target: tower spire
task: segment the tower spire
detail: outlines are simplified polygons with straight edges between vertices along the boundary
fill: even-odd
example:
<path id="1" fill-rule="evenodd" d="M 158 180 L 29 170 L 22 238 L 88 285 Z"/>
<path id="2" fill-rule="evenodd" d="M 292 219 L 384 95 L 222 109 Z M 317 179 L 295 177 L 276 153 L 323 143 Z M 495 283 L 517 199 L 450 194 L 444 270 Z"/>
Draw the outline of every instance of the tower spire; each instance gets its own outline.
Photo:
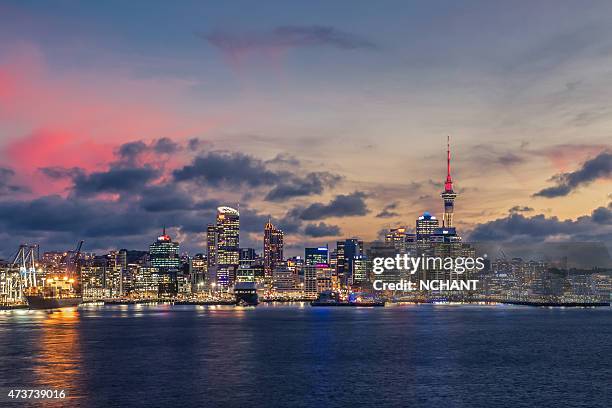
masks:
<path id="1" fill-rule="evenodd" d="M 447 135 L 447 175 L 445 183 L 445 191 L 452 191 L 452 185 L 451 168 L 450 161 L 451 161 L 450 140 L 450 135 Z"/>
<path id="2" fill-rule="evenodd" d="M 453 228 L 453 223 L 454 201 L 457 196 L 457 193 L 453 192 L 450 162 L 451 158 L 450 143 L 450 136 L 447 136 L 447 175 L 444 190 L 441 194 L 444 202 L 444 209 L 443 226 L 447 228 Z"/>

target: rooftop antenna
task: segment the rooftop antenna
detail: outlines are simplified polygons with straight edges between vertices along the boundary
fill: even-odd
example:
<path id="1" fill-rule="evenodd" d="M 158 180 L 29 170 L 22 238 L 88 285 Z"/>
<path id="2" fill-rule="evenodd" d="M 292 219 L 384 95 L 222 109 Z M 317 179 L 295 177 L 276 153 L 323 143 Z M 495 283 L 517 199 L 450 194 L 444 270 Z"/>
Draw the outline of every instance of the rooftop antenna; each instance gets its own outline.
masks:
<path id="1" fill-rule="evenodd" d="M 445 190 L 448 191 L 452 191 L 452 186 L 451 167 L 450 163 L 451 161 L 450 140 L 450 135 L 447 135 L 447 176 L 445 184 Z"/>

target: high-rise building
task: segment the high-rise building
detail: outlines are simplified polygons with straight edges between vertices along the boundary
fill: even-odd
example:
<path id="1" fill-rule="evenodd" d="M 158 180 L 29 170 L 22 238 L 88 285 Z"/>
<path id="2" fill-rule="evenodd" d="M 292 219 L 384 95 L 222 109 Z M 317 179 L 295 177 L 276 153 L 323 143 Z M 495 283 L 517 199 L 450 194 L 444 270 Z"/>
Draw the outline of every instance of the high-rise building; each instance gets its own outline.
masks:
<path id="1" fill-rule="evenodd" d="M 338 278 L 343 285 L 351 285 L 353 280 L 354 266 L 354 258 L 363 254 L 363 241 L 355 238 L 351 238 L 343 241 L 337 241 L 336 253 L 337 257 L 336 264 L 336 269 Z"/>
<path id="2" fill-rule="evenodd" d="M 297 276 L 292 269 L 285 264 L 280 263 L 276 265 L 273 272 L 273 287 L 276 292 L 286 292 L 295 291 L 297 284 Z"/>
<path id="3" fill-rule="evenodd" d="M 196 254 L 191 260 L 191 282 L 194 287 L 196 291 L 202 291 L 207 280 L 208 276 L 208 263 L 207 256 L 203 254 Z"/>
<path id="4" fill-rule="evenodd" d="M 336 274 L 341 281 L 345 274 L 345 255 L 344 251 L 345 247 L 345 241 L 337 241 L 335 253 L 336 255 Z"/>
<path id="5" fill-rule="evenodd" d="M 444 206 L 443 227 L 450 228 L 454 227 L 453 223 L 454 202 L 458 194 L 454 192 L 452 186 L 451 170 L 450 163 L 451 158 L 450 147 L 450 135 L 447 140 L 447 174 L 444 191 L 440 194 L 444 202 Z"/>
<path id="6" fill-rule="evenodd" d="M 227 288 L 234 283 L 236 270 L 239 265 L 239 211 L 233 208 L 225 206 L 217 207 L 216 232 L 216 284 L 222 288 Z"/>
<path id="7" fill-rule="evenodd" d="M 180 268 L 179 243 L 173 242 L 170 236 L 166 234 L 166 231 L 164 227 L 162 235 L 158 236 L 157 240 L 149 246 L 150 262 L 151 266 L 157 268 L 161 271 L 177 270 Z"/>
<path id="8" fill-rule="evenodd" d="M 304 285 L 303 290 L 305 295 L 310 296 L 314 296 L 318 293 L 317 280 L 317 266 L 304 266 Z"/>
<path id="9" fill-rule="evenodd" d="M 416 220 L 416 237 L 417 241 L 421 242 L 428 241 L 433 233 L 439 226 L 439 221 L 436 217 L 431 215 L 429 212 L 426 212 Z"/>
<path id="10" fill-rule="evenodd" d="M 270 278 L 272 277 L 273 271 L 276 265 L 282 263 L 283 259 L 283 231 L 276 228 L 269 219 L 264 228 L 264 271 L 265 277 Z"/>
<path id="11" fill-rule="evenodd" d="M 115 266 L 123 269 L 127 269 L 127 250 L 125 249 L 121 249 L 115 253 Z"/>
<path id="12" fill-rule="evenodd" d="M 208 224 L 207 229 L 207 258 L 208 268 L 210 269 L 216 265 L 216 259 L 217 236 L 217 228 L 215 224 Z"/>
<path id="13" fill-rule="evenodd" d="M 178 291 L 177 278 L 177 274 L 181 266 L 181 262 L 179 254 L 179 243 L 173 242 L 170 236 L 166 234 L 165 227 L 163 232 L 149 248 L 150 266 L 159 270 L 159 280 L 158 287 L 160 296 L 174 296 Z"/>
<path id="14" fill-rule="evenodd" d="M 321 247 L 305 248 L 305 265 L 316 265 L 321 264 L 328 265 L 329 261 L 328 258 L 328 248 L 327 246 Z"/>
<path id="15" fill-rule="evenodd" d="M 368 281 L 368 277 L 367 268 L 368 264 L 367 261 L 367 257 L 364 255 L 358 255 L 354 257 L 353 272 L 353 284 L 358 285 L 362 284 Z"/>

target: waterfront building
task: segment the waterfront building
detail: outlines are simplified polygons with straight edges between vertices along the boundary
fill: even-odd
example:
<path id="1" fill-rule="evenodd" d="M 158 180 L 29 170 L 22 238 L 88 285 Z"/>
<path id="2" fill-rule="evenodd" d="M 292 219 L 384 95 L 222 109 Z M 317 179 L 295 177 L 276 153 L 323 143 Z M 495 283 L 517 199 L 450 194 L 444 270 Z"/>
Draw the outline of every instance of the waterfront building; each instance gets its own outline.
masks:
<path id="1" fill-rule="evenodd" d="M 272 277 L 275 266 L 283 262 L 283 250 L 284 242 L 283 244 L 284 235 L 282 230 L 278 229 L 268 220 L 264 227 L 264 243 L 263 247 L 264 251 L 264 273 L 266 277 Z"/>
<path id="2" fill-rule="evenodd" d="M 317 293 L 319 293 L 337 288 L 337 280 L 335 277 L 335 270 L 323 264 L 319 264 L 315 266 L 316 270 Z"/>
<path id="3" fill-rule="evenodd" d="M 82 295 L 85 300 L 91 300 L 102 299 L 106 297 L 105 288 L 105 278 L 107 266 L 105 265 L 85 265 L 81 267 L 81 275 Z"/>
<path id="4" fill-rule="evenodd" d="M 314 265 L 308 265 L 303 267 L 304 273 L 304 294 L 308 296 L 316 296 L 318 288 L 317 287 L 317 267 Z"/>
<path id="5" fill-rule="evenodd" d="M 273 287 L 274 291 L 279 292 L 290 292 L 295 291 L 296 287 L 297 287 L 296 276 L 292 270 L 286 265 L 281 264 L 277 264 L 273 272 Z"/>
<path id="6" fill-rule="evenodd" d="M 351 238 L 343 241 L 338 241 L 336 250 L 337 254 L 337 264 L 336 269 L 338 278 L 343 286 L 349 286 L 353 283 L 354 269 L 354 258 L 363 254 L 363 241 L 355 238 Z"/>
<path id="7" fill-rule="evenodd" d="M 138 296 L 142 298 L 157 298 L 159 291 L 159 280 L 160 272 L 158 268 L 146 266 L 140 266 L 136 269 L 136 273 L 134 281 L 134 289 Z"/>
<path id="8" fill-rule="evenodd" d="M 202 291 L 208 280 L 208 260 L 206 255 L 202 254 L 197 254 L 190 260 L 191 266 L 191 283 L 195 287 L 197 291 Z"/>

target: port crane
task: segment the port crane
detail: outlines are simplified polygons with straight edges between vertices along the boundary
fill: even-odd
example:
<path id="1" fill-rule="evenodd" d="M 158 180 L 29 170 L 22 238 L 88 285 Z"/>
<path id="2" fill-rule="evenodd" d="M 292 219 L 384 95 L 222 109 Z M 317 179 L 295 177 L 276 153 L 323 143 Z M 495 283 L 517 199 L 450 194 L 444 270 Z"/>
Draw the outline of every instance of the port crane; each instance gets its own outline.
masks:
<path id="1" fill-rule="evenodd" d="M 23 301 L 24 289 L 31 288 L 37 286 L 37 267 L 39 251 L 39 245 L 21 244 L 9 266 L 0 273 L 0 295 L 4 303 L 19 303 Z"/>
<path id="2" fill-rule="evenodd" d="M 28 289 L 37 287 L 40 271 L 37 270 L 39 259 L 39 246 L 36 244 L 22 244 L 6 268 L 0 270 L 0 303 L 11 304 L 16 304 L 25 302 L 24 296 Z M 74 252 L 68 252 L 62 260 L 66 265 L 66 273 L 70 275 L 78 275 L 79 261 L 84 240 L 80 240 Z M 42 278 L 43 286 L 45 278 Z"/>

